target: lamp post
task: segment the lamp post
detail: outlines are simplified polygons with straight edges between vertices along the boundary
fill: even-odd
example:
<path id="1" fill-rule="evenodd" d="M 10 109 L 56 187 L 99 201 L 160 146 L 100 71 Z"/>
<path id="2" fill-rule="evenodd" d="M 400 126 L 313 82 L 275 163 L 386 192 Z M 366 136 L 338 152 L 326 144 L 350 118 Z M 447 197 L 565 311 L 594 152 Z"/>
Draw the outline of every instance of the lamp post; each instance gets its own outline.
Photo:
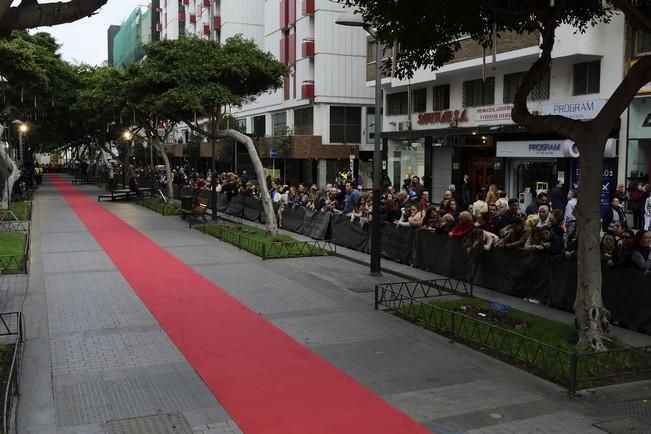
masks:
<path id="1" fill-rule="evenodd" d="M 357 15 L 347 15 L 337 18 L 336 24 L 344 26 L 355 27 L 362 27 L 375 41 L 376 46 L 375 55 L 375 115 L 374 138 L 373 167 L 373 193 L 371 231 L 370 274 L 376 276 L 381 275 L 381 227 L 380 222 L 382 187 L 382 163 L 381 140 L 381 102 L 382 98 L 381 81 L 381 72 L 380 63 L 382 50 L 376 34 L 368 23 L 366 23 Z"/>
<path id="2" fill-rule="evenodd" d="M 19 167 L 22 167 L 23 163 L 23 147 L 24 135 L 28 132 L 29 128 L 27 124 L 19 120 L 15 120 L 11 123 L 17 125 L 19 134 L 18 133 L 19 143 L 19 154 L 18 159 L 19 163 Z"/>

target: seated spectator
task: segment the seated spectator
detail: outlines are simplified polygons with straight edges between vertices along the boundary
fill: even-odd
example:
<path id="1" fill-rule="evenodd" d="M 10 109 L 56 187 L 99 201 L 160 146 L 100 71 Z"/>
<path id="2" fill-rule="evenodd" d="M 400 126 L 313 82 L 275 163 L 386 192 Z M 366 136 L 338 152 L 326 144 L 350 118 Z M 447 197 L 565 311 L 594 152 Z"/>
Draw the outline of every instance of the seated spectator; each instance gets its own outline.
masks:
<path id="1" fill-rule="evenodd" d="M 529 237 L 529 232 L 525 230 L 525 226 L 523 220 L 517 216 L 512 223 L 500 231 L 502 238 L 498 241 L 497 246 L 509 249 L 515 249 L 524 247 Z"/>
<path id="2" fill-rule="evenodd" d="M 399 219 L 402 215 L 401 208 L 397 200 L 392 193 L 387 193 L 382 203 L 382 214 L 384 217 L 384 221 L 388 222 L 392 222 Z"/>
<path id="3" fill-rule="evenodd" d="M 423 191 L 419 202 L 419 208 L 418 206 L 419 211 L 423 211 L 427 210 L 430 206 L 429 193 L 428 191 Z"/>
<path id="4" fill-rule="evenodd" d="M 487 213 L 488 211 L 488 205 L 484 200 L 484 194 L 483 192 L 479 192 L 476 196 L 476 200 L 472 205 L 472 215 L 475 217 L 482 213 Z"/>
<path id="5" fill-rule="evenodd" d="M 409 227 L 410 225 L 409 220 L 412 215 L 412 211 L 414 214 L 418 211 L 417 210 L 415 206 L 405 206 L 402 211 L 402 215 L 401 215 L 400 219 L 393 222 L 396 226 L 397 227 Z"/>
<path id="6" fill-rule="evenodd" d="M 549 240 L 549 230 L 545 227 L 534 227 L 529 238 L 525 244 L 524 249 L 528 251 L 542 251 L 547 250 L 551 247 Z"/>
<path id="7" fill-rule="evenodd" d="M 474 223 L 472 215 L 469 212 L 465 211 L 460 213 L 457 225 L 449 232 L 449 236 L 454 239 L 460 239 L 468 235 L 474 227 Z"/>
<path id="8" fill-rule="evenodd" d="M 642 271 L 647 275 L 651 275 L 651 231 L 647 231 L 639 230 L 635 237 L 635 249 L 631 255 L 631 262 L 636 268 Z"/>
<path id="9" fill-rule="evenodd" d="M 550 226 L 550 220 L 549 222 L 550 212 L 549 207 L 546 205 L 541 205 L 538 209 L 537 216 L 538 214 L 538 220 L 536 224 L 537 227 Z"/>
<path id="10" fill-rule="evenodd" d="M 501 190 L 499 190 L 497 194 L 498 194 L 498 198 L 496 202 L 495 203 L 496 208 L 496 212 L 499 213 L 504 210 L 508 209 L 510 200 L 509 202 L 505 191 Z"/>
<path id="11" fill-rule="evenodd" d="M 615 264 L 615 259 L 617 255 L 615 238 L 614 234 L 610 233 L 605 233 L 602 238 L 600 246 L 601 256 L 602 262 L 606 263 L 608 266 L 613 267 Z"/>
<path id="12" fill-rule="evenodd" d="M 548 203 L 548 196 L 546 192 L 540 192 L 537 196 L 535 201 L 530 205 L 526 208 L 525 212 L 527 216 L 537 214 L 538 212 L 538 208 L 542 205 L 547 205 Z"/>
<path id="13" fill-rule="evenodd" d="M 493 221 L 493 225 L 496 232 L 498 232 L 504 228 L 512 223 L 517 216 L 519 212 L 519 203 L 517 199 L 512 199 L 508 201 L 508 207 L 504 210 L 498 210 L 495 217 Z"/>
<path id="14" fill-rule="evenodd" d="M 427 209 L 423 210 L 419 210 L 414 206 L 412 204 L 412 209 L 410 218 L 409 219 L 409 226 L 415 228 L 420 228 L 427 214 Z"/>
<path id="15" fill-rule="evenodd" d="M 441 218 L 441 225 L 437 232 L 449 233 L 455 226 L 456 225 L 456 221 L 455 217 L 451 214 L 447 213 L 449 214 L 444 214 Z"/>
<path id="16" fill-rule="evenodd" d="M 428 230 L 435 231 L 441 228 L 441 219 L 439 214 L 435 207 L 430 207 L 427 211 L 422 223 L 422 228 Z"/>

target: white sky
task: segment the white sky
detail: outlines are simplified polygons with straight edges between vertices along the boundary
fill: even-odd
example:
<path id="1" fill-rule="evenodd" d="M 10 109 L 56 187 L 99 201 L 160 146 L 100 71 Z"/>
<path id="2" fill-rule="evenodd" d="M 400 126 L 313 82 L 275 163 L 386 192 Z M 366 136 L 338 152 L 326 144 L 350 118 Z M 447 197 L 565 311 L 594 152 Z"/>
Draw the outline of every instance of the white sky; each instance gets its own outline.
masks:
<path id="1" fill-rule="evenodd" d="M 72 23 L 51 27 L 42 27 L 37 30 L 52 33 L 61 46 L 61 51 L 63 58 L 73 63 L 87 63 L 93 65 L 97 65 L 107 60 L 107 31 L 109 26 L 113 24 L 120 25 L 138 5 L 146 6 L 147 0 L 108 0 L 105 6 L 101 8 L 97 14 L 89 18 L 85 18 Z M 40 3 L 51 3 L 59 0 L 47 0 Z"/>

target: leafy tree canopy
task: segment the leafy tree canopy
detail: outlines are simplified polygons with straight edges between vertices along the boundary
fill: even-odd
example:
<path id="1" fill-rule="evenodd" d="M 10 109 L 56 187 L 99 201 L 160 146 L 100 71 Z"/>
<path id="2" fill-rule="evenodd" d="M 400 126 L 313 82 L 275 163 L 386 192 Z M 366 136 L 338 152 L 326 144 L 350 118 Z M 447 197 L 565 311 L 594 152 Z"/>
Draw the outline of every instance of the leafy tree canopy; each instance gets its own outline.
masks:
<path id="1" fill-rule="evenodd" d="M 207 116 L 221 110 L 225 105 L 239 106 L 267 91 L 279 88 L 282 84 L 282 78 L 287 72 L 286 67 L 277 61 L 272 54 L 261 51 L 253 41 L 237 36 L 229 39 L 223 44 L 191 37 L 156 42 L 145 47 L 146 56 L 142 63 L 131 65 L 129 73 L 128 99 L 142 111 L 156 114 L 160 117 L 179 120 L 191 119 L 195 116 Z"/>
<path id="2" fill-rule="evenodd" d="M 459 37 L 469 36 L 482 45 L 488 47 L 492 44 L 493 28 L 499 33 L 506 32 L 526 33 L 531 32 L 543 32 L 551 26 L 567 24 L 581 30 L 601 22 L 607 22 L 617 9 L 628 8 L 641 17 L 651 17 L 651 0 L 617 0 L 610 3 L 592 0 L 466 0 L 459 2 L 444 0 L 423 0 L 416 3 L 410 0 L 379 1 L 375 0 L 339 0 L 360 14 L 367 23 L 376 30 L 379 39 L 389 45 L 398 42 L 400 49 L 395 60 L 396 73 L 401 77 L 411 77 L 415 70 L 422 67 L 436 69 L 453 59 L 456 51 L 460 49 Z"/>

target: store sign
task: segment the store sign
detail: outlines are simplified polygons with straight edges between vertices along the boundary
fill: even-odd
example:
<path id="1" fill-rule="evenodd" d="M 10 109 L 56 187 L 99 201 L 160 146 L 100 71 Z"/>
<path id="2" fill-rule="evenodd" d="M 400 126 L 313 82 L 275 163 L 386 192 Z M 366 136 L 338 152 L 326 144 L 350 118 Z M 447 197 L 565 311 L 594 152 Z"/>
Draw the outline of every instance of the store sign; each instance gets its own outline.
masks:
<path id="1" fill-rule="evenodd" d="M 579 153 L 577 145 L 572 140 L 541 140 L 539 141 L 498 141 L 496 145 L 496 157 L 511 158 L 579 158 Z M 605 147 L 604 158 L 614 158 L 617 154 L 617 139 L 608 139 Z"/>
<path id="2" fill-rule="evenodd" d="M 546 104 L 543 105 L 543 115 L 558 115 L 577 120 L 589 120 L 595 118 L 597 115 L 606 104 L 607 100 L 592 100 L 588 101 L 570 101 Z"/>
<path id="3" fill-rule="evenodd" d="M 507 158 L 543 158 L 547 157 L 554 158 L 563 158 L 565 149 L 574 143 L 569 140 L 550 140 L 548 141 L 513 141 L 497 142 L 496 149 L 496 156 Z"/>
<path id="4" fill-rule="evenodd" d="M 452 110 L 442 111 L 423 113 L 419 113 L 417 121 L 418 125 L 435 124 L 439 123 L 444 124 L 449 124 L 455 122 L 460 123 L 469 121 L 468 114 L 466 109 L 462 110 Z"/>
<path id="5" fill-rule="evenodd" d="M 496 105 L 492 106 L 480 107 L 476 108 L 474 114 L 474 120 L 478 122 L 503 121 L 507 121 L 512 122 L 511 112 L 513 108 L 513 104 L 507 104 L 503 105 Z"/>

